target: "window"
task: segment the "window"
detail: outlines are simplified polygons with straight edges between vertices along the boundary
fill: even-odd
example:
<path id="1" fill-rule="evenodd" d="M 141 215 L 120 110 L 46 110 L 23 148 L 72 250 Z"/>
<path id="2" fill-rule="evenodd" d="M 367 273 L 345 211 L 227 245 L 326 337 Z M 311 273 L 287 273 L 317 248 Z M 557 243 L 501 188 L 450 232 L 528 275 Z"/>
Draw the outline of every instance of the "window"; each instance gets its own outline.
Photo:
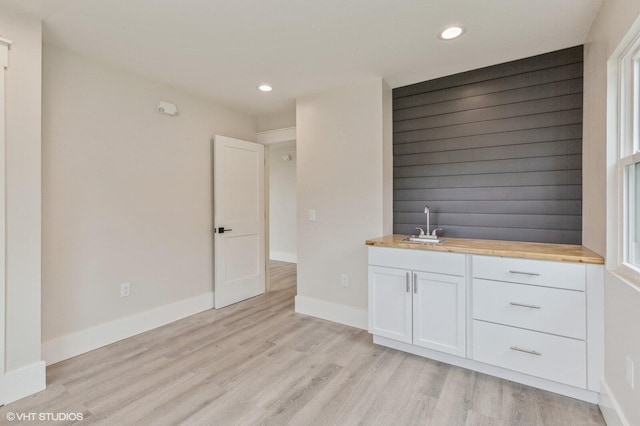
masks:
<path id="1" fill-rule="evenodd" d="M 618 169 L 619 177 L 622 188 L 620 212 L 621 225 L 621 265 L 640 275 L 640 34 L 637 35 L 620 58 L 619 71 L 619 105 L 618 122 L 619 151 Z"/>

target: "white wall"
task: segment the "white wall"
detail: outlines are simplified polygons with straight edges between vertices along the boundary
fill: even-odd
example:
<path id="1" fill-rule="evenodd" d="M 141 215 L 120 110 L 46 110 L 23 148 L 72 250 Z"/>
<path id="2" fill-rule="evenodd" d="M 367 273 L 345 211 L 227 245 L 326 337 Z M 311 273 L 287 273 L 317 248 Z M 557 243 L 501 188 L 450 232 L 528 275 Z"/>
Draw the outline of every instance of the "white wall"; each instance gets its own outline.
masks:
<path id="1" fill-rule="evenodd" d="M 5 366 L 6 374 L 4 402 L 9 402 L 44 388 L 45 382 L 44 366 L 41 361 L 41 348 L 40 344 L 41 328 L 40 320 L 41 268 L 41 53 L 42 26 L 40 22 L 2 7 L 0 11 L 0 30 L 3 37 L 13 41 L 9 54 L 9 67 L 6 72 L 6 139 L 5 157 L 6 163 L 6 306 Z"/>
<path id="2" fill-rule="evenodd" d="M 108 66 L 56 47 L 44 45 L 43 101 L 43 335 L 45 360 L 52 362 L 148 328 L 212 306 L 212 181 L 211 140 L 215 134 L 252 140 L 256 137 L 254 119 L 215 105 L 202 99 Z M 180 112 L 174 117 L 155 112 L 160 100 L 176 103 Z M 131 297 L 119 298 L 120 283 L 131 282 Z"/>
<path id="3" fill-rule="evenodd" d="M 615 255 L 609 249 L 605 254 L 605 230 L 607 225 L 605 200 L 607 164 L 607 126 L 607 62 L 634 21 L 640 14 L 640 3 L 636 0 L 606 0 L 603 5 L 592 27 L 585 46 L 584 103 L 583 189 L 583 245 L 609 258 Z M 623 281 L 606 270 L 605 275 L 605 381 L 622 414 L 630 424 L 640 424 L 640 307 L 640 289 Z M 632 391 L 625 380 L 625 358 L 628 354 L 636 364 L 636 388 Z M 602 411 L 608 413 L 606 405 Z M 615 237 L 607 234 L 608 239 Z"/>
<path id="4" fill-rule="evenodd" d="M 296 194 L 296 170 L 297 158 L 295 141 L 280 144 L 273 145 L 268 148 L 269 162 L 269 213 L 270 259 L 297 263 Z M 283 161 L 282 156 L 291 155 L 291 161 Z"/>
<path id="5" fill-rule="evenodd" d="M 297 136 L 298 254 L 298 295 L 295 302 L 297 311 L 364 328 L 367 326 L 367 253 L 365 240 L 383 235 L 390 227 L 390 218 L 384 218 L 384 196 L 391 174 L 384 171 L 383 152 L 391 141 L 384 137 L 387 126 L 391 124 L 383 102 L 391 100 L 384 93 L 389 90 L 381 78 L 376 78 L 351 86 L 298 99 L 296 121 Z M 349 288 L 341 287 L 341 274 L 349 274 Z M 310 208 L 317 211 L 317 222 L 310 222 L 308 216 Z"/>
<path id="6" fill-rule="evenodd" d="M 292 127 L 296 126 L 296 112 L 295 107 L 278 113 L 261 116 L 257 118 L 257 131 L 260 132 L 280 129 Z"/>

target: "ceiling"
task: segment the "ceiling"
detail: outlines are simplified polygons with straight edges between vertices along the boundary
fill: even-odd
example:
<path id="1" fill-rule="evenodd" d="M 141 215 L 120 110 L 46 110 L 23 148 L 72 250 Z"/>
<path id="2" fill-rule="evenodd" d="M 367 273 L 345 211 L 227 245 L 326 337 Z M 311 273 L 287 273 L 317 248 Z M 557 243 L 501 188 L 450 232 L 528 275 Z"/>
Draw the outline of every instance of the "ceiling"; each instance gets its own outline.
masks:
<path id="1" fill-rule="evenodd" d="M 382 76 L 393 88 L 446 75 L 582 44 L 603 0 L 231 0 L 0 0 L 1 4 L 41 18 L 44 22 L 44 40 L 157 81 L 164 82 L 254 116 L 274 114 L 292 109 L 296 98 L 353 83 L 371 77 Z M 453 23 L 465 25 L 467 32 L 459 39 L 445 42 L 436 37 L 440 29 Z M 275 89 L 269 93 L 258 92 L 257 85 L 270 83 Z"/>

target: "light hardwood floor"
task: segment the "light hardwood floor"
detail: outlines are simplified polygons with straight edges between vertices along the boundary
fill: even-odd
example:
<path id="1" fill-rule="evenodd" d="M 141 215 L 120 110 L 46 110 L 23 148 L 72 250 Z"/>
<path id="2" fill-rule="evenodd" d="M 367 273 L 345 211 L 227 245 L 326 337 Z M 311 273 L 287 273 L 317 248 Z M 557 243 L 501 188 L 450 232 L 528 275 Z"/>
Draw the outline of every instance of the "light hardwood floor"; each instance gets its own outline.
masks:
<path id="1" fill-rule="evenodd" d="M 120 425 L 252 425 L 470 425 L 603 425 L 604 421 L 597 406 L 372 344 L 372 337 L 365 331 L 294 313 L 295 265 L 273 264 L 274 281 L 288 279 L 289 285 L 279 283 L 283 288 L 221 310 L 211 310 L 48 367 L 48 389 L 0 409 L 0 424 L 8 412 L 81 412 L 84 416 L 83 424 Z"/>
<path id="2" fill-rule="evenodd" d="M 294 263 L 290 263 L 279 261 L 270 260 L 269 268 L 270 270 L 270 291 L 275 291 L 287 289 L 296 286 L 296 281 L 297 265 Z"/>

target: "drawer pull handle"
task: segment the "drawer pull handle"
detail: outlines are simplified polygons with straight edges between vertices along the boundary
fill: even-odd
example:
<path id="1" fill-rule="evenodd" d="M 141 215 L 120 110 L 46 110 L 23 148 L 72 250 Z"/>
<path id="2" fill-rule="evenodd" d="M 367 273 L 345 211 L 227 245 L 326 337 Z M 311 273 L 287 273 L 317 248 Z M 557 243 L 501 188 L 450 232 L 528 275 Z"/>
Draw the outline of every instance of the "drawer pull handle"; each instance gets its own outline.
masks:
<path id="1" fill-rule="evenodd" d="M 514 351 L 522 352 L 527 353 L 533 355 L 540 356 L 543 354 L 534 350 L 529 350 L 520 348 L 516 346 L 511 346 L 510 349 Z"/>
<path id="2" fill-rule="evenodd" d="M 541 307 L 536 305 L 525 304 L 514 302 L 510 302 L 510 305 L 515 306 L 528 308 L 535 309 L 541 309 Z"/>
<path id="3" fill-rule="evenodd" d="M 410 291 L 410 273 L 408 272 L 406 272 L 406 292 L 409 293 Z"/>
<path id="4" fill-rule="evenodd" d="M 538 273 L 527 272 L 514 270 L 509 270 L 509 273 L 514 274 L 526 275 L 531 276 L 540 276 L 540 274 Z"/>

